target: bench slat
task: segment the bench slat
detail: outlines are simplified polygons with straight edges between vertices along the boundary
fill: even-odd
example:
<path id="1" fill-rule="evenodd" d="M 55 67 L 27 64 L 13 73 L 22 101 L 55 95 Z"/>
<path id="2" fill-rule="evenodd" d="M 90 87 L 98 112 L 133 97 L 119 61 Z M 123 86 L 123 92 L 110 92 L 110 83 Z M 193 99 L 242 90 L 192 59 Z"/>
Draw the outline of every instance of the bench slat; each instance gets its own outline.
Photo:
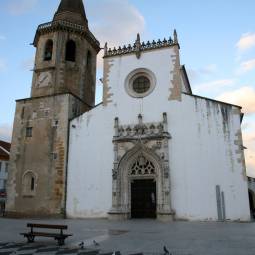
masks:
<path id="1" fill-rule="evenodd" d="M 65 230 L 69 227 L 66 225 L 55 225 L 43 224 L 39 224 L 29 223 L 28 222 L 27 227 L 40 228 L 56 229 L 60 229 Z"/>
<path id="2" fill-rule="evenodd" d="M 20 234 L 25 236 L 30 235 L 37 236 L 52 237 L 68 237 L 73 235 L 71 234 L 60 234 L 54 233 L 38 232 L 34 232 L 32 233 L 20 233 Z"/>

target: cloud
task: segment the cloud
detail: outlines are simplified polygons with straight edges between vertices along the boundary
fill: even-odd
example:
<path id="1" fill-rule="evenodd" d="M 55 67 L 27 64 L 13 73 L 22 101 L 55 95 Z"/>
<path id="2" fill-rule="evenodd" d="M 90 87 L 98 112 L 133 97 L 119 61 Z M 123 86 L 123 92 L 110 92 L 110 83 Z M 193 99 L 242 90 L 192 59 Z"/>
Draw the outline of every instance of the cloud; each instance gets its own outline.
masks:
<path id="1" fill-rule="evenodd" d="M 250 71 L 254 69 L 255 69 L 255 59 L 250 59 L 252 60 L 245 61 L 241 63 L 240 67 L 237 72 L 237 74 L 242 74 Z"/>
<path id="2" fill-rule="evenodd" d="M 100 0 L 100 8 L 98 8 L 98 4 L 92 1 L 87 2 L 88 7 L 91 8 L 88 12 L 91 16 L 90 21 L 91 19 L 91 29 L 93 33 L 101 43 L 101 47 L 103 47 L 105 42 L 107 42 L 109 47 L 117 47 L 123 44 L 134 43 L 137 33 L 143 33 L 145 26 L 145 21 L 143 16 L 129 1 L 125 0 Z M 103 51 L 101 51 L 98 57 L 98 64 L 99 68 L 102 68 L 102 59 Z"/>
<path id="3" fill-rule="evenodd" d="M 1 124 L 0 125 L 0 140 L 3 140 L 9 142 L 11 141 L 12 131 L 12 126 L 9 124 L 3 123 Z"/>
<path id="4" fill-rule="evenodd" d="M 254 129 L 250 132 L 243 132 L 243 142 L 245 147 L 247 147 L 247 150 L 245 150 L 245 155 L 247 170 L 247 175 L 255 177 L 255 128 L 252 128 Z"/>
<path id="5" fill-rule="evenodd" d="M 101 4 L 99 9 L 97 4 L 93 9 L 94 19 L 95 21 L 93 27 L 93 33 L 97 36 L 101 43 L 108 42 L 110 47 L 117 46 L 124 43 L 133 43 L 136 38 L 136 34 L 139 32 L 143 32 L 145 24 L 144 18 L 140 12 L 131 4 L 126 0 L 102 0 Z"/>
<path id="6" fill-rule="evenodd" d="M 0 59 L 0 72 L 2 72 L 6 70 L 7 66 L 6 61 L 4 59 Z"/>
<path id="7" fill-rule="evenodd" d="M 215 64 L 212 64 L 208 65 L 200 69 L 199 72 L 202 74 L 209 75 L 214 74 L 217 70 L 217 66 Z"/>
<path id="8" fill-rule="evenodd" d="M 17 15 L 21 15 L 30 11 L 35 7 L 38 1 L 39 0 L 11 0 L 7 6 L 9 13 L 16 16 Z"/>
<path id="9" fill-rule="evenodd" d="M 188 74 L 189 77 L 191 81 L 196 81 L 203 77 L 204 76 L 209 76 L 215 74 L 215 73 L 217 70 L 217 66 L 214 64 L 210 64 L 206 66 L 198 69 L 189 69 L 187 70 Z"/>
<path id="10" fill-rule="evenodd" d="M 221 89 L 225 87 L 228 87 L 234 84 L 235 82 L 235 80 L 233 79 L 224 79 L 220 80 L 217 80 L 209 82 L 202 83 L 195 86 L 194 85 L 194 90 L 196 91 L 203 92 L 209 90 L 213 91 L 211 90 Z"/>
<path id="11" fill-rule="evenodd" d="M 247 34 L 243 34 L 240 39 L 237 43 L 236 46 L 239 51 L 244 51 L 249 50 L 249 49 L 254 47 L 255 45 L 255 33 L 245 33 Z"/>
<path id="12" fill-rule="evenodd" d="M 249 86 L 245 86 L 233 91 L 226 92 L 220 95 L 216 98 L 217 100 L 222 101 L 233 104 L 239 105 L 243 107 L 243 112 L 247 114 L 254 114 L 255 112 L 255 90 L 254 88 Z"/>

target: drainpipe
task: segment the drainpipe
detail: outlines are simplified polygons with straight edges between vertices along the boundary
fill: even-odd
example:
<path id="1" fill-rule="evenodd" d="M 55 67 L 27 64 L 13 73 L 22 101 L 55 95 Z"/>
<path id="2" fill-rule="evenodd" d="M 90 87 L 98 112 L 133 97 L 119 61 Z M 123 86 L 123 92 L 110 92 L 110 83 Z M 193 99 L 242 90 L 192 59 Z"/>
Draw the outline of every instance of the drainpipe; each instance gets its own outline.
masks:
<path id="1" fill-rule="evenodd" d="M 67 205 L 67 188 L 68 172 L 68 166 L 69 150 L 69 144 L 70 128 L 70 122 L 72 121 L 68 120 L 67 137 L 67 144 L 66 148 L 67 146 L 66 159 L 65 180 L 65 185 L 64 202 L 64 219 L 67 219 L 67 211 L 66 213 L 67 209 L 66 207 Z"/>

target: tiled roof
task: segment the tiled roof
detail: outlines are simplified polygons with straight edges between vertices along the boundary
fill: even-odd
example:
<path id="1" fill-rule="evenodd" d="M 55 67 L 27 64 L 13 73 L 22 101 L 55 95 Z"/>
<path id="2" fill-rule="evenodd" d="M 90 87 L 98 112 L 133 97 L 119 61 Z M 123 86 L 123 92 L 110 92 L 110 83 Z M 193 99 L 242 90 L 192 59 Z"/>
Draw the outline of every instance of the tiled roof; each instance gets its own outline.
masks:
<path id="1" fill-rule="evenodd" d="M 9 160 L 9 155 L 10 151 L 11 145 L 10 143 L 6 142 L 0 140 L 0 159 L 1 159 Z M 7 153 L 8 151 L 9 153 Z"/>
<path id="2" fill-rule="evenodd" d="M 11 144 L 7 142 L 1 141 L 0 139 L 0 147 L 4 148 L 3 149 L 8 151 L 9 152 L 10 152 Z"/>
<path id="3" fill-rule="evenodd" d="M 80 14 L 84 17 L 86 17 L 85 11 L 84 7 L 83 2 L 82 0 L 62 0 L 57 11 L 57 13 L 60 13 L 68 11 Z"/>

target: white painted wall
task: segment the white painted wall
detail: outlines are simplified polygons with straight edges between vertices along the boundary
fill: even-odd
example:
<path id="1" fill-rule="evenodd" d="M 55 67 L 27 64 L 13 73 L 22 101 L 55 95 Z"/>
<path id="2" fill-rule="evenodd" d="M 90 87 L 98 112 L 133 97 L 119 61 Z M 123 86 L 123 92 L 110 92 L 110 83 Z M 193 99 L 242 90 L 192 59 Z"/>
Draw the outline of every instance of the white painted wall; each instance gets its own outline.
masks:
<path id="1" fill-rule="evenodd" d="M 111 207 L 112 189 L 113 147 L 112 140 L 114 133 L 114 118 L 119 117 L 120 125 L 127 124 L 136 124 L 138 114 L 142 113 L 144 122 L 157 122 L 162 121 L 162 115 L 165 111 L 168 115 L 169 131 L 172 137 L 169 150 L 170 160 L 171 193 L 172 207 L 176 212 L 176 219 L 201 220 L 217 220 L 216 192 L 215 186 L 220 185 L 225 194 L 226 206 L 226 218 L 232 220 L 250 220 L 249 212 L 247 186 L 247 181 L 243 174 L 242 163 L 238 161 L 240 155 L 236 153 L 239 145 L 235 145 L 236 134 L 240 128 L 240 116 L 236 112 L 238 108 L 183 94 L 181 102 L 175 101 L 168 101 L 170 91 L 173 67 L 172 58 L 174 54 L 173 47 L 144 53 L 139 60 L 133 55 L 112 58 L 113 65 L 110 71 L 109 80 L 112 96 L 112 103 L 106 106 L 101 105 L 76 119 L 70 123 L 70 137 L 67 192 L 67 213 L 69 217 L 106 217 Z M 157 79 L 156 89 L 150 95 L 143 99 L 132 98 L 125 92 L 124 81 L 128 74 L 136 68 L 148 68 L 154 73 Z M 228 112 L 228 118 L 224 130 L 222 108 Z"/>
<path id="2" fill-rule="evenodd" d="M 8 174 L 7 170 L 8 166 L 7 168 L 8 161 L 6 161 L 0 160 L 0 190 L 5 188 L 4 185 L 4 183 L 7 179 Z"/>

